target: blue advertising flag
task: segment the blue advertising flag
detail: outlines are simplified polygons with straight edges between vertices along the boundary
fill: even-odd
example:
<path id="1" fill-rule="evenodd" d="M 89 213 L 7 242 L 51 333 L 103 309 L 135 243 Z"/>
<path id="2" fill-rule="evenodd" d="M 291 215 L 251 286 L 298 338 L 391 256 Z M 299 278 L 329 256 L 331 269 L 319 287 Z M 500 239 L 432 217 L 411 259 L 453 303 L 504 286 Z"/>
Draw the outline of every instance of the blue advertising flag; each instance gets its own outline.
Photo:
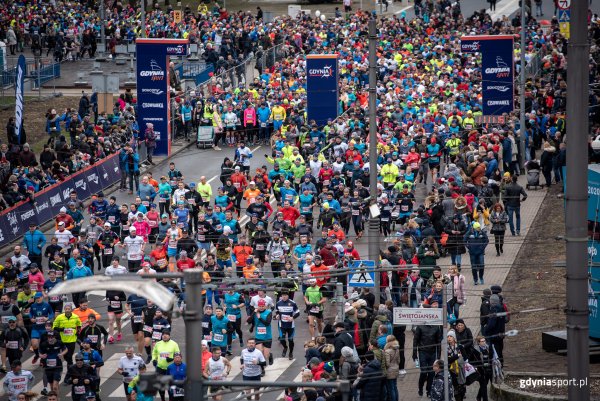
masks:
<path id="1" fill-rule="evenodd" d="M 20 55 L 18 61 L 15 80 L 15 123 L 16 127 L 15 130 L 19 144 L 22 131 L 23 114 L 24 98 L 24 84 L 26 73 L 26 60 L 24 55 Z"/>
<path id="2" fill-rule="evenodd" d="M 514 37 L 509 35 L 484 35 L 480 36 L 469 36 L 461 38 L 461 53 L 482 53 L 482 59 L 481 72 L 482 78 L 483 116 L 493 115 L 497 116 L 512 112 L 514 107 L 514 78 L 513 45 Z"/>
<path id="3" fill-rule="evenodd" d="M 325 125 L 328 119 L 335 119 L 338 115 L 339 92 L 338 88 L 339 76 L 338 59 L 337 55 L 309 55 L 306 57 L 307 65 L 307 114 L 308 120 L 315 120 L 318 126 Z"/>
<path id="4" fill-rule="evenodd" d="M 169 156 L 169 145 L 170 139 L 168 133 L 168 122 L 169 116 L 168 97 L 167 64 L 167 60 L 165 52 L 161 47 L 151 44 L 137 43 L 137 81 L 138 123 L 140 131 L 144 132 L 148 123 L 153 124 L 157 144 L 154 155 Z"/>

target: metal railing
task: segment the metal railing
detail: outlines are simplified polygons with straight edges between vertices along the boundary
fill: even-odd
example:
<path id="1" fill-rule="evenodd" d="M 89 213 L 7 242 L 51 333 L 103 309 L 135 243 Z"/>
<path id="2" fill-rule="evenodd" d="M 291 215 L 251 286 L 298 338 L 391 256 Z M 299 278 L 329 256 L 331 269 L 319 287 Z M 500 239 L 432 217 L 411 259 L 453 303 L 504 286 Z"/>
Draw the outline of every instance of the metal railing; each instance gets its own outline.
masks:
<path id="1" fill-rule="evenodd" d="M 541 74 L 542 70 L 543 60 L 546 55 L 547 51 L 539 49 L 532 57 L 531 55 L 528 61 L 525 68 L 526 73 L 526 77 L 530 78 L 534 78 Z"/>

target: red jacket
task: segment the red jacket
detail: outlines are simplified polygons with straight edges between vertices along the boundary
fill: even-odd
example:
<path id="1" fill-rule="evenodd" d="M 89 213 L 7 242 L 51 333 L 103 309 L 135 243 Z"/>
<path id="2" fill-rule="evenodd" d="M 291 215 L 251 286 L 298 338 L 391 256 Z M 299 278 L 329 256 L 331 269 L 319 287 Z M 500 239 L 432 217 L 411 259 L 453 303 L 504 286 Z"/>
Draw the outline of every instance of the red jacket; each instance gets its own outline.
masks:
<path id="1" fill-rule="evenodd" d="M 243 192 L 247 185 L 247 181 L 245 177 L 242 173 L 235 173 L 230 176 L 230 178 L 232 183 L 239 193 Z"/>
<path id="2" fill-rule="evenodd" d="M 283 218 L 291 227 L 295 227 L 296 221 L 299 217 L 300 215 L 299 211 L 295 208 L 291 206 L 287 207 L 283 207 L 278 210 L 283 213 Z"/>

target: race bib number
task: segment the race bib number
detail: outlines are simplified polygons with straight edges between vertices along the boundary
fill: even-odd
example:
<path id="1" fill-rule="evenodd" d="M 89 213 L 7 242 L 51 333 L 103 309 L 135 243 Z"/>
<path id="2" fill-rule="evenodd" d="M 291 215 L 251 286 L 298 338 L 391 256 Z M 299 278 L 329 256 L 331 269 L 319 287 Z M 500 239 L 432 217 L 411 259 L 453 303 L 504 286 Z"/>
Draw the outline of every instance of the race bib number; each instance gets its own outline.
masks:
<path id="1" fill-rule="evenodd" d="M 184 388 L 179 387 L 175 387 L 173 390 L 173 395 L 177 397 L 183 397 L 185 393 L 184 392 Z"/>
<path id="2" fill-rule="evenodd" d="M 266 128 L 267 127 L 267 123 L 261 123 L 260 125 L 262 128 Z"/>
<path id="3" fill-rule="evenodd" d="M 213 341 L 218 342 L 222 342 L 224 338 L 223 334 L 215 333 L 213 333 L 213 338 L 212 336 Z"/>
<path id="4" fill-rule="evenodd" d="M 318 143 L 319 141 L 319 137 L 313 137 L 312 139 L 314 143 Z"/>
<path id="5" fill-rule="evenodd" d="M 161 268 L 165 267 L 166 265 L 167 267 L 168 261 L 165 259 L 160 259 L 158 260 L 157 261 L 157 265 Z"/>
<path id="6" fill-rule="evenodd" d="M 7 341 L 6 344 L 6 348 L 9 349 L 18 349 L 19 347 L 19 342 L 17 341 Z"/>
<path id="7" fill-rule="evenodd" d="M 305 213 L 310 213 L 311 208 L 307 206 L 303 207 L 302 208 L 302 212 Z"/>
<path id="8" fill-rule="evenodd" d="M 161 340 L 162 336 L 162 333 L 160 332 L 156 332 L 156 331 L 152 333 L 152 339 L 155 340 Z"/>
<path id="9" fill-rule="evenodd" d="M 202 322 L 202 326 L 203 328 L 207 328 L 208 330 L 209 326 L 209 322 Z"/>
<path id="10" fill-rule="evenodd" d="M 143 330 L 143 331 L 148 332 L 152 332 L 152 327 L 147 325 L 144 325 Z"/>
<path id="11" fill-rule="evenodd" d="M 138 324 L 143 322 L 143 318 L 142 315 L 137 315 L 133 317 L 133 321 L 134 323 L 138 323 Z"/>
<path id="12" fill-rule="evenodd" d="M 114 249 L 106 247 L 108 248 L 104 248 L 104 255 L 111 255 L 113 254 L 113 250 Z"/>
<path id="13" fill-rule="evenodd" d="M 82 386 L 76 385 L 78 386 L 74 386 L 73 391 L 74 394 L 80 395 L 85 394 L 85 386 L 81 385 Z"/>
<path id="14" fill-rule="evenodd" d="M 55 359 L 47 359 L 46 362 L 46 367 L 51 368 L 56 367 L 57 365 L 57 360 Z"/>
<path id="15" fill-rule="evenodd" d="M 126 224 L 124 225 L 122 226 L 124 227 L 122 227 L 124 231 L 125 231 L 129 230 L 130 226 L 131 225 Z"/>
<path id="16" fill-rule="evenodd" d="M 236 182 L 234 183 L 233 184 L 236 189 L 238 189 L 242 186 L 241 185 L 239 182 Z"/>
<path id="17" fill-rule="evenodd" d="M 206 236 L 203 234 L 198 234 L 197 236 L 197 240 L 200 242 L 205 242 L 206 240 Z"/>
<path id="18" fill-rule="evenodd" d="M 88 335 L 87 338 L 94 344 L 98 343 L 98 335 Z"/>
<path id="19" fill-rule="evenodd" d="M 164 203 L 166 202 L 166 198 L 164 198 L 160 197 L 158 201 L 160 203 Z"/>
<path id="20" fill-rule="evenodd" d="M 121 303 L 120 301 L 116 301 L 112 300 L 114 301 L 110 301 L 110 304 L 111 308 L 121 308 Z"/>
<path id="21" fill-rule="evenodd" d="M 229 314 L 231 315 L 227 315 L 228 320 L 231 322 L 236 322 L 237 318 L 237 316 L 235 315 Z"/>
<path id="22" fill-rule="evenodd" d="M 157 221 L 153 220 L 149 220 L 148 223 L 149 227 L 153 228 L 157 227 L 158 224 Z"/>
<path id="23" fill-rule="evenodd" d="M 196 205 L 196 203 L 195 199 L 191 198 L 189 200 L 188 198 L 188 203 L 191 205 Z"/>
<path id="24" fill-rule="evenodd" d="M 402 212 L 407 212 L 409 210 L 409 206 L 407 205 L 402 205 L 401 208 Z"/>
<path id="25" fill-rule="evenodd" d="M 330 181 L 328 180 L 324 180 L 323 182 L 323 186 L 328 186 L 330 185 Z"/>
<path id="26" fill-rule="evenodd" d="M 311 308 L 310 311 L 312 313 L 318 313 L 320 312 L 320 308 L 317 306 L 315 306 Z"/>
<path id="27" fill-rule="evenodd" d="M 256 250 L 259 251 L 264 251 L 265 249 L 265 248 L 264 244 L 256 244 Z"/>
<path id="28" fill-rule="evenodd" d="M 38 325 L 44 324 L 46 320 L 46 317 L 42 316 L 39 316 L 35 318 L 35 323 Z"/>
<path id="29" fill-rule="evenodd" d="M 352 215 L 357 216 L 360 214 L 360 210 L 352 210 Z"/>
<path id="30" fill-rule="evenodd" d="M 166 359 L 171 357 L 171 353 L 167 352 L 163 352 L 159 354 L 159 357 L 162 359 Z"/>
<path id="31" fill-rule="evenodd" d="M 115 216 L 108 216 L 108 222 L 113 223 L 116 221 Z"/>
<path id="32" fill-rule="evenodd" d="M 168 247 L 171 248 L 177 248 L 177 240 L 169 240 L 168 243 Z"/>
<path id="33" fill-rule="evenodd" d="M 257 327 L 257 334 L 260 335 L 265 335 L 267 334 L 267 330 L 266 327 Z"/>
<path id="34" fill-rule="evenodd" d="M 385 222 L 389 221 L 389 218 L 387 217 L 383 218 L 381 218 L 382 223 L 383 222 Z"/>
<path id="35" fill-rule="evenodd" d="M 50 302 L 54 303 L 59 302 L 60 302 L 60 296 L 51 296 L 50 298 Z"/>
<path id="36" fill-rule="evenodd" d="M 392 218 L 396 218 L 399 217 L 399 212 L 395 211 L 391 213 Z"/>
<path id="37" fill-rule="evenodd" d="M 74 334 L 74 329 L 72 328 L 65 328 L 63 331 L 63 332 L 66 336 L 70 336 Z"/>
<path id="38" fill-rule="evenodd" d="M 4 289 L 4 292 L 7 293 L 11 293 L 16 291 L 16 287 L 8 287 Z M 4 320 L 4 316 L 3 319 L 3 323 L 5 323 Z"/>
<path id="39" fill-rule="evenodd" d="M 293 321 L 293 317 L 289 315 L 282 315 L 281 317 L 281 321 L 284 322 L 291 322 Z"/>
<path id="40" fill-rule="evenodd" d="M 146 207 L 149 207 L 149 201 L 142 201 L 142 205 Z"/>

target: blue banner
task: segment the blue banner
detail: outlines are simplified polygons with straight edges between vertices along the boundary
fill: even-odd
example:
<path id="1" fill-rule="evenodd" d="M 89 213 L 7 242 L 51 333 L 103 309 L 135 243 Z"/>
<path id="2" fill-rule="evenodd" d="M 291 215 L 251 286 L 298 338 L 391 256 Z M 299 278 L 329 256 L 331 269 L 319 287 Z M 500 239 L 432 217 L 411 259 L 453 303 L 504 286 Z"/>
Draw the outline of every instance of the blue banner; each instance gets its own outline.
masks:
<path id="1" fill-rule="evenodd" d="M 512 112 L 514 107 L 514 87 L 513 36 L 507 35 L 498 35 L 494 36 L 467 36 L 461 38 L 461 53 L 482 53 L 482 59 L 481 72 L 482 78 L 483 116 L 493 115 L 497 116 Z"/>
<path id="2" fill-rule="evenodd" d="M 61 207 L 65 206 L 69 199 L 71 190 L 76 190 L 78 199 L 87 199 L 98 192 L 102 191 L 120 180 L 119 155 L 115 154 L 101 160 L 96 164 L 88 167 L 68 177 L 65 181 L 55 184 L 36 193 L 34 205 L 28 202 L 16 205 L 0 214 L 0 247 L 5 246 L 24 234 L 28 230 L 30 222 L 41 225 L 55 218 L 58 214 Z"/>
<path id="3" fill-rule="evenodd" d="M 24 84 L 26 73 L 26 60 L 24 55 L 20 55 L 18 61 L 16 72 L 15 83 L 15 123 L 16 127 L 15 132 L 20 144 L 20 139 L 22 131 L 22 123 L 24 100 Z"/>
<path id="4" fill-rule="evenodd" d="M 339 76 L 338 59 L 337 55 L 309 55 L 306 57 L 307 67 L 307 114 L 308 120 L 315 120 L 318 126 L 326 125 L 328 119 L 334 119 L 338 116 L 339 106 Z"/>
<path id="5" fill-rule="evenodd" d="M 188 49 L 188 41 L 171 39 L 136 39 L 137 65 L 137 80 L 138 124 L 142 133 L 146 130 L 147 124 L 151 122 L 153 126 L 157 144 L 154 154 L 162 156 L 170 156 L 170 102 L 168 56 L 186 56 Z"/>

